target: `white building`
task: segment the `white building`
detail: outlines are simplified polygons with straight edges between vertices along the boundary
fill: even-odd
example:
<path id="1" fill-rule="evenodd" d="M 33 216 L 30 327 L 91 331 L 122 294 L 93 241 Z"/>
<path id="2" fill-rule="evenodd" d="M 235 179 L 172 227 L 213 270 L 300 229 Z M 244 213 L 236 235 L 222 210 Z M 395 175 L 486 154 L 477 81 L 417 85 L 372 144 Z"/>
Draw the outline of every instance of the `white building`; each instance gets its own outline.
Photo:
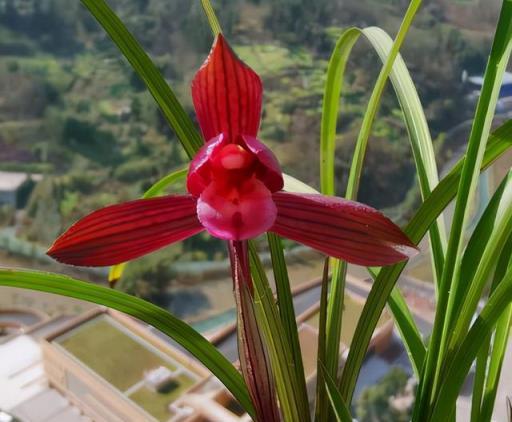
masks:
<path id="1" fill-rule="evenodd" d="M 19 172 L 10 172 L 0 171 L 0 205 L 9 205 L 15 208 L 20 207 L 20 193 L 23 187 L 29 186 L 30 184 L 34 184 L 42 179 L 42 175 L 34 174 L 32 175 Z"/>

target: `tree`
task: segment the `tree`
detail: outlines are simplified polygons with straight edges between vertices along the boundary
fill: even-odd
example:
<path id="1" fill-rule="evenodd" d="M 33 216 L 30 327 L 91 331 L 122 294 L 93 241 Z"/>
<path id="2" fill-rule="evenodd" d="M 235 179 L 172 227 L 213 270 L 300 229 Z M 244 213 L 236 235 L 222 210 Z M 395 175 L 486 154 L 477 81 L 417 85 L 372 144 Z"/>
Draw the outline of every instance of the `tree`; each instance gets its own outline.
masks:
<path id="1" fill-rule="evenodd" d="M 409 421 L 411 416 L 409 411 L 401 413 L 392 407 L 389 400 L 395 395 L 402 393 L 406 386 L 409 377 L 402 368 L 397 367 L 393 367 L 389 373 L 383 377 L 378 384 L 367 388 L 362 392 L 356 404 L 356 411 L 358 422 L 405 422 Z"/>

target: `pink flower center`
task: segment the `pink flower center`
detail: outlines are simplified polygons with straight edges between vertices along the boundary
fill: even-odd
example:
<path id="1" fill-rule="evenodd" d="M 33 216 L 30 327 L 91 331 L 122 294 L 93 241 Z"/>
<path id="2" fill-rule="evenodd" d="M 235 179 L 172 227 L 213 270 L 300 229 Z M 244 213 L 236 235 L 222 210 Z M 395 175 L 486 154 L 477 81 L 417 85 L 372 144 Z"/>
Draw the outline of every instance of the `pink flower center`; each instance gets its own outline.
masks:
<path id="1" fill-rule="evenodd" d="M 272 193 L 282 189 L 282 175 L 277 161 L 269 149 L 256 139 L 239 135 L 234 141 L 221 134 L 208 142 L 192 161 L 186 185 L 190 193 L 198 198 L 197 208 L 198 218 L 209 233 L 219 238 L 231 240 L 242 240 L 255 237 L 267 231 L 273 224 L 277 215 L 277 210 L 272 198 Z"/>
<path id="2" fill-rule="evenodd" d="M 227 170 L 238 170 L 248 168 L 254 161 L 254 155 L 249 152 L 239 145 L 235 144 L 229 144 L 222 148 L 222 149 L 219 153 L 218 159 L 222 167 Z"/>

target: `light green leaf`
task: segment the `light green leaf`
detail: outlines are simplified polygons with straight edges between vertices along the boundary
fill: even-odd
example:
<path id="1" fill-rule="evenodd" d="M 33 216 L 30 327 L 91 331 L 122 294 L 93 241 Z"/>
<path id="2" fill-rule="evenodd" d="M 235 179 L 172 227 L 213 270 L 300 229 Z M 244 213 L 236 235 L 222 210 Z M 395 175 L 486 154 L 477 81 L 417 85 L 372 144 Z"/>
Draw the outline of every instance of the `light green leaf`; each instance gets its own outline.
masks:
<path id="1" fill-rule="evenodd" d="M 253 409 L 245 383 L 236 369 L 217 349 L 195 330 L 163 309 L 141 299 L 111 289 L 74 279 L 63 275 L 34 271 L 22 270 L 0 269 L 0 285 L 41 291 L 82 300 L 109 307 L 127 314 L 155 327 L 181 345 L 211 371 L 226 387 L 234 396 L 249 414 L 254 415 Z"/>
<path id="2" fill-rule="evenodd" d="M 354 335 L 344 369 L 343 377 L 347 377 L 347 382 L 341 390 L 343 397 L 351 397 L 355 388 L 355 384 L 374 330 L 389 296 L 405 266 L 405 262 L 389 267 L 385 267 L 379 271 L 365 304 Z M 422 239 L 431 225 L 439 216 L 456 194 L 461 175 L 461 170 L 464 159 L 463 157 L 441 181 L 416 212 L 404 230 L 411 240 L 417 245 Z M 489 167 L 492 163 L 512 147 L 512 121 L 508 121 L 494 132 L 489 139 L 481 169 L 482 171 Z"/>
<path id="3" fill-rule="evenodd" d="M 305 183 L 287 174 L 283 174 L 284 182 L 284 186 L 283 190 L 290 192 L 301 193 L 311 193 L 315 194 L 319 193 L 318 191 Z"/>
<path id="4" fill-rule="evenodd" d="M 322 370 L 325 381 L 326 387 L 330 402 L 336 418 L 337 422 L 352 422 L 352 418 L 347 405 L 343 399 L 334 381 L 322 364 Z"/>
<path id="5" fill-rule="evenodd" d="M 266 344 L 270 358 L 283 418 L 287 421 L 310 421 L 309 408 L 307 396 L 304 396 L 301 387 L 301 382 L 298 380 L 290 344 L 288 342 L 288 338 L 282 325 L 272 291 L 269 285 L 267 277 L 252 241 L 249 248 L 251 273 L 253 278 L 254 288 L 254 303 L 258 325 L 264 334 Z"/>
<path id="6" fill-rule="evenodd" d="M 471 203 L 474 197 L 488 137 L 490 132 L 497 101 L 501 87 L 504 73 L 507 65 L 512 47 L 512 1 L 506 0 L 502 4 L 501 12 L 485 74 L 469 139 L 466 156 L 461 173 L 461 177 L 458 189 L 440 286 L 435 319 L 426 362 L 425 371 L 418 389 L 419 400 L 416 401 L 413 420 L 428 412 L 428 407 L 436 396 L 445 366 L 447 349 L 453 329 L 453 325 L 458 319 L 455 300 L 460 296 L 458 292 L 467 281 L 461 282 L 460 272 L 465 231 L 470 217 Z"/>
<path id="7" fill-rule="evenodd" d="M 321 154 L 320 172 L 322 193 L 330 195 L 335 194 L 334 179 L 334 164 L 336 129 L 336 124 L 338 117 L 339 100 L 346 63 L 352 48 L 360 35 L 365 35 L 374 45 L 384 64 L 371 95 L 356 144 L 348 181 L 346 195 L 346 199 L 356 199 L 368 142 L 384 89 L 389 76 L 399 68 L 400 64 L 394 68 L 396 58 L 408 30 L 421 3 L 421 0 L 413 0 L 408 8 L 394 42 L 388 45 L 382 31 L 372 28 L 363 29 L 351 28 L 343 32 L 336 45 L 329 63 L 325 88 L 322 117 L 320 150 Z M 333 260 L 333 273 L 328 304 L 327 321 L 327 334 L 326 368 L 332 377 L 336 379 L 339 361 L 339 349 L 343 309 L 343 301 L 346 271 L 346 263 L 338 260 Z M 428 136 L 428 146 L 424 150 L 431 148 L 431 142 L 426 124 L 420 127 L 427 130 L 421 133 Z M 400 76 L 392 78 L 392 82 L 397 84 L 395 88 L 399 87 Z M 425 118 L 420 106 L 420 112 L 416 114 L 417 119 Z M 412 93 L 416 92 L 411 82 Z M 410 130 L 409 134 L 415 134 L 415 130 Z M 405 122 L 414 122 L 414 118 Z M 406 68 L 403 74 L 408 75 Z M 381 37 L 384 41 L 379 43 Z M 416 138 L 411 137 L 411 142 Z M 408 97 L 404 95 L 404 101 Z M 435 168 L 435 160 L 430 161 L 434 163 Z"/>
<path id="8" fill-rule="evenodd" d="M 450 365 L 443 374 L 443 379 L 450 381 L 441 384 L 439 392 L 436 396 L 432 408 L 432 413 L 428 420 L 435 421 L 444 420 L 445 416 L 451 413 L 455 402 L 472 364 L 483 342 L 492 331 L 498 320 L 509 306 L 512 301 L 512 267 L 507 272 L 502 281 L 491 296 L 472 326 L 468 334 L 459 348 L 455 356 Z"/>

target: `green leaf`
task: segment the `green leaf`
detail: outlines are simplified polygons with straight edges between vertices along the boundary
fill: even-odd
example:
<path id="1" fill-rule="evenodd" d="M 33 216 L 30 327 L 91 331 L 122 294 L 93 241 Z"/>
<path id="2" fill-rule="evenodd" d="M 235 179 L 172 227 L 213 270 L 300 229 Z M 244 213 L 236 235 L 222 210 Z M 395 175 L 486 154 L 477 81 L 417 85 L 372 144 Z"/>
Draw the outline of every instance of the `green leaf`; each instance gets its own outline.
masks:
<path id="1" fill-rule="evenodd" d="M 297 387 L 300 388 L 302 397 L 307 397 L 307 393 L 305 377 L 300 345 L 295 313 L 289 278 L 283 250 L 283 246 L 279 236 L 269 232 L 267 238 L 270 251 L 276 289 L 277 301 L 279 314 L 284 331 L 291 349 L 293 360 L 293 364 L 296 373 Z"/>
<path id="2" fill-rule="evenodd" d="M 41 291 L 79 299 L 112 308 L 132 316 L 151 325 L 167 335 L 182 346 L 211 371 L 228 389 L 250 415 L 254 415 L 253 409 L 245 383 L 239 373 L 227 359 L 209 342 L 195 330 L 163 309 L 141 299 L 107 288 L 74 279 L 63 275 L 34 271 L 22 270 L 0 269 L 0 285 Z"/>
<path id="3" fill-rule="evenodd" d="M 285 421 L 310 421 L 308 398 L 302 394 L 301 382 L 297 379 L 297 372 L 294 364 L 292 351 L 280 319 L 276 304 L 274 300 L 274 296 L 268 282 L 267 276 L 252 242 L 249 242 L 250 265 L 254 286 L 254 303 L 258 325 L 263 332 L 271 363 L 282 413 Z"/>
<path id="4" fill-rule="evenodd" d="M 420 332 L 408 306 L 401 292 L 395 287 L 392 291 L 388 299 L 388 305 L 393 314 L 395 321 L 403 339 L 405 339 L 404 343 L 416 376 L 419 378 L 426 353 L 426 349 L 421 336 Z M 370 274 L 374 280 L 378 276 L 378 271 L 368 268 Z"/>
<path id="5" fill-rule="evenodd" d="M 217 35 L 222 33 L 221 25 L 220 24 L 212 6 L 209 0 L 201 0 L 201 5 L 202 3 L 203 10 L 208 20 L 211 29 L 214 36 L 218 36 Z"/>
<path id="6" fill-rule="evenodd" d="M 141 196 L 145 199 L 156 197 L 164 194 L 166 189 L 177 182 L 181 181 L 185 179 L 188 173 L 188 165 L 180 169 L 174 171 L 170 173 L 156 182 Z"/>
<path id="7" fill-rule="evenodd" d="M 347 62 L 353 47 L 361 34 L 360 28 L 350 28 L 342 32 L 337 41 L 329 62 L 327 72 L 327 78 L 325 83 L 321 124 L 320 149 L 320 177 L 321 193 L 328 195 L 333 195 L 336 193 L 334 172 L 335 168 L 336 130 L 338 118 L 339 104 L 343 81 Z"/>
<path id="8" fill-rule="evenodd" d="M 399 290 L 395 287 L 392 291 L 388 299 L 388 304 L 394 316 L 395 321 L 400 332 L 402 339 L 408 339 L 404 342 L 415 374 L 419 378 L 426 353 L 426 349 L 415 321 L 404 299 Z"/>
<path id="9" fill-rule="evenodd" d="M 472 364 L 483 342 L 492 331 L 498 320 L 509 306 L 512 301 L 512 267 L 507 272 L 502 281 L 491 296 L 472 326 L 468 334 L 461 345 L 450 365 L 443 374 L 443 379 L 450 381 L 441 384 L 439 392 L 436 396 L 432 408 L 432 412 L 431 417 L 427 420 L 437 421 L 444 420 L 447 414 L 451 414 L 455 402 Z"/>
<path id="10" fill-rule="evenodd" d="M 327 298 L 329 279 L 329 258 L 326 258 L 325 260 L 321 286 L 319 314 L 318 331 L 317 360 L 317 376 L 316 395 L 315 418 L 315 422 L 327 422 L 329 419 L 329 404 L 324 377 L 325 368 L 323 364 L 326 358 L 326 341 L 325 334 L 326 330 L 327 308 Z"/>
<path id="11" fill-rule="evenodd" d="M 336 45 L 329 64 L 324 97 L 321 132 L 321 168 L 320 166 L 322 192 L 331 195 L 335 193 L 334 180 L 334 164 L 336 129 L 340 96 L 345 67 L 351 50 L 360 35 L 364 35 L 376 50 L 384 64 L 371 96 L 356 145 L 348 183 L 346 197 L 351 200 L 356 198 L 365 153 L 372 127 L 388 77 L 390 77 L 402 107 L 420 177 L 420 185 L 425 198 L 437 183 L 437 172 L 431 138 L 421 104 L 404 62 L 398 54 L 401 45 L 416 13 L 421 3 L 420 0 L 411 2 L 394 43 L 385 32 L 377 28 L 366 28 L 362 30 L 351 28 L 343 32 Z M 332 377 L 336 377 L 343 304 L 344 279 L 346 271 L 345 264 L 339 261 L 333 261 L 333 277 L 328 312 L 328 348 L 326 365 Z M 442 239 L 439 228 L 436 224 L 432 230 L 433 257 L 442 256 Z"/>
<path id="12" fill-rule="evenodd" d="M 136 73 L 144 82 L 157 103 L 166 119 L 176 134 L 179 140 L 189 157 L 193 156 L 203 144 L 201 137 L 190 118 L 165 80 L 155 65 L 134 37 L 128 30 L 104 0 L 81 0 L 82 2 L 105 30 L 131 65 Z"/>
<path id="13" fill-rule="evenodd" d="M 497 322 L 491 354 L 489 354 L 489 361 L 488 370 L 480 412 L 478 421 L 491 421 L 504 359 L 511 327 L 512 323 L 512 303 L 504 312 Z M 508 269 L 512 268 L 512 236 L 510 236 L 499 257 L 491 290 L 491 294 L 501 282 Z M 482 349 L 490 348 L 491 339 L 489 335 Z"/>
<path id="14" fill-rule="evenodd" d="M 480 415 L 483 393 L 486 380 L 488 357 L 490 350 L 491 334 L 489 334 L 482 344 L 476 358 L 476 366 L 473 384 L 471 414 L 470 420 L 484 422 Z"/>
<path id="15" fill-rule="evenodd" d="M 465 289 L 460 288 L 457 293 L 462 292 L 458 300 L 454 302 L 454 308 L 457 312 L 457 319 L 453 324 L 450 344 L 448 348 L 447 356 L 460 345 L 466 335 L 484 288 L 496 264 L 496 257 L 500 254 L 512 232 L 512 171 L 509 171 L 488 204 L 468 244 L 462 260 L 461 271 L 461 278 L 468 284 Z"/>
<path id="16" fill-rule="evenodd" d="M 455 307 L 455 301 L 459 296 L 458 290 L 462 288 L 460 274 L 464 236 L 471 210 L 470 204 L 474 197 L 487 140 L 489 135 L 496 105 L 512 46 L 512 1 L 505 0 L 502 4 L 501 12 L 485 74 L 470 135 L 458 190 L 440 286 L 436 314 L 426 362 L 425 371 L 418 390 L 419 398 L 416 403 L 414 415 L 424 417 L 428 412 L 428 407 L 437 394 L 444 369 L 447 347 L 450 342 L 453 325 L 458 318 Z"/>
<path id="17" fill-rule="evenodd" d="M 359 182 L 361 177 L 363 164 L 366 153 L 367 146 L 371 133 L 372 127 L 380 105 L 380 101 L 389 77 L 401 46 L 416 14 L 422 2 L 421 0 L 412 0 L 409 5 L 393 44 L 387 56 L 374 88 L 367 107 L 355 147 L 347 185 L 346 197 L 349 199 L 356 199 L 359 186 Z"/>
<path id="18" fill-rule="evenodd" d="M 351 345 L 343 373 L 345 381 L 340 389 L 344 398 L 352 397 L 356 381 L 374 330 L 386 303 L 401 273 L 405 266 L 405 262 L 390 267 L 386 267 L 379 271 L 362 311 Z M 455 196 L 460 179 L 464 158 L 462 158 L 440 182 L 431 195 L 427 197 L 404 230 L 409 237 L 414 243 L 418 244 L 426 233 L 429 228 Z M 512 146 L 512 121 L 508 121 L 495 131 L 490 137 L 482 165 L 481 171 L 485 170 L 497 159 Z"/>
<path id="19" fill-rule="evenodd" d="M 322 371 L 325 382 L 326 387 L 330 402 L 336 418 L 337 422 L 352 422 L 352 418 L 349 411 L 348 407 L 336 386 L 336 384 L 323 365 L 322 366 Z"/>

